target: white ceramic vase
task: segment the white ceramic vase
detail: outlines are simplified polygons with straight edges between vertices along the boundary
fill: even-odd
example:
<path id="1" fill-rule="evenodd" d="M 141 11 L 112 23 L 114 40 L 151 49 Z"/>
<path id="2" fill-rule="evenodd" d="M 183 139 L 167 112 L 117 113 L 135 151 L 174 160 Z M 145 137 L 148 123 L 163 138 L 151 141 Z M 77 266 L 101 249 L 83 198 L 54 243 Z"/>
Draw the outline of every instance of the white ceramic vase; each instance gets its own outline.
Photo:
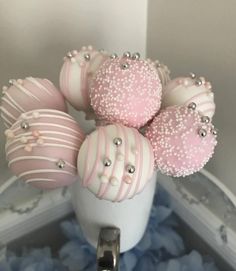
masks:
<path id="1" fill-rule="evenodd" d="M 133 198 L 122 202 L 116 203 L 98 199 L 86 188 L 82 187 L 81 183 L 78 181 L 72 185 L 70 189 L 72 197 L 72 200 L 75 212 L 83 232 L 88 242 L 95 247 L 97 246 L 98 237 L 101 228 L 110 226 L 119 228 L 121 232 L 120 241 L 120 251 L 121 253 L 134 247 L 141 239 L 145 231 L 148 221 L 153 201 L 154 193 L 155 194 L 157 173 L 155 171 L 154 173 L 144 190 Z"/>

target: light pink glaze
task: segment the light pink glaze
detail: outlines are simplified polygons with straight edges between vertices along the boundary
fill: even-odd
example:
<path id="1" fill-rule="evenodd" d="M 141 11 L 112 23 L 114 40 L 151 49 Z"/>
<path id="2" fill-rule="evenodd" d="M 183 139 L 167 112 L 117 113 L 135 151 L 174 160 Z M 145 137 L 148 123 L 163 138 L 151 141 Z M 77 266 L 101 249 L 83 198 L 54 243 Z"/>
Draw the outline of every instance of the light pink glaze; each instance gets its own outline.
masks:
<path id="1" fill-rule="evenodd" d="M 49 80 L 45 79 L 36 78 L 28 77 L 23 80 L 18 79 L 12 81 L 12 85 L 3 92 L 2 102 L 1 107 L 1 117 L 2 117 L 6 127 L 9 128 L 17 119 L 21 114 L 31 110 L 40 109 L 54 109 L 66 112 L 67 110 L 63 95 L 56 88 Z"/>
<path id="2" fill-rule="evenodd" d="M 135 129 L 126 127 L 122 125 L 115 124 L 97 128 L 97 130 L 90 134 L 83 143 L 79 153 L 77 165 L 80 178 L 84 186 L 86 187 L 99 198 L 117 202 L 130 198 L 141 192 L 152 175 L 154 162 L 153 153 L 151 146 L 148 140 Z M 121 138 L 123 143 L 119 146 L 116 146 L 113 141 L 116 138 Z M 129 173 L 127 169 L 127 165 L 132 165 L 136 168 L 134 173 Z M 111 161 L 111 165 L 107 167 L 104 164 L 104 158 L 109 158 Z"/>
<path id="3" fill-rule="evenodd" d="M 162 173 L 176 177 L 189 175 L 200 170 L 212 156 L 217 143 L 215 134 L 213 135 L 214 128 L 212 124 L 202 122 L 201 116 L 198 112 L 183 106 L 173 106 L 161 111 L 161 113 L 156 117 L 147 129 L 145 135 L 150 141 L 153 147 L 155 162 L 156 166 Z M 206 136 L 204 137 L 200 135 L 200 129 L 204 129 Z"/>
<path id="4" fill-rule="evenodd" d="M 69 185 L 76 180 L 77 171 L 76 164 L 78 152 L 85 137 L 83 132 L 73 118 L 64 112 L 54 110 L 40 109 L 42 110 L 31 111 L 24 114 L 17 120 L 10 129 L 5 131 L 7 139 L 6 148 L 6 155 L 10 168 L 14 174 L 27 183 L 39 188 L 48 189 Z M 27 123 L 30 127 L 27 129 L 22 129 L 22 123 Z M 60 162 L 64 165 L 61 169 L 58 164 Z"/>
<path id="5" fill-rule="evenodd" d="M 99 69 L 92 80 L 90 91 L 91 104 L 94 110 L 97 115 L 98 119 L 112 123 L 119 123 L 133 127 L 138 128 L 146 124 L 159 110 L 161 103 L 161 94 L 162 88 L 161 83 L 154 65 L 144 60 L 132 60 L 132 59 L 123 57 L 123 58 L 108 59 Z M 123 68 L 123 65 L 127 65 L 127 68 Z"/>

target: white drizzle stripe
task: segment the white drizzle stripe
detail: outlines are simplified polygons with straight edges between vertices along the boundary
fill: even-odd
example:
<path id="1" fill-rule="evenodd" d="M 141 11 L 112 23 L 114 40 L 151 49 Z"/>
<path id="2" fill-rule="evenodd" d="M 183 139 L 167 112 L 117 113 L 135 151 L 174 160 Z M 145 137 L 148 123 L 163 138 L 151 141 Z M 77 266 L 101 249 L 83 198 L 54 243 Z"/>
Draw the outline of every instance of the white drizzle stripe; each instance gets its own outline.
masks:
<path id="1" fill-rule="evenodd" d="M 48 114 L 40 114 L 39 118 L 51 118 L 55 119 L 55 118 L 59 119 L 63 119 L 64 120 L 69 121 L 77 125 L 78 125 L 76 121 L 75 120 L 71 118 L 67 118 L 63 116 L 54 115 Z M 27 120 L 31 120 L 35 118 L 31 115 L 29 116 L 27 116 Z M 37 109 L 36 112 L 38 112 Z"/>
<path id="2" fill-rule="evenodd" d="M 40 136 L 43 136 L 49 134 L 49 135 L 51 134 L 56 135 L 60 135 L 72 138 L 75 140 L 78 140 L 79 142 L 84 139 L 84 137 L 80 137 L 82 138 L 73 135 L 60 132 L 56 131 L 46 131 L 48 130 L 44 131 L 40 130 Z M 32 134 L 31 130 L 30 132 L 27 132 L 23 134 L 19 134 L 14 137 L 16 139 L 21 138 L 23 136 L 31 136 Z M 46 136 L 45 137 L 46 139 Z M 8 145 L 8 142 L 7 143 Z"/>
<path id="3" fill-rule="evenodd" d="M 51 162 L 55 163 L 59 160 L 57 159 L 47 157 L 39 156 L 20 156 L 22 157 L 18 157 L 11 160 L 8 164 L 9 166 L 14 163 L 19 161 L 32 160 L 42 160 Z M 66 161 L 65 160 L 65 164 L 74 169 L 76 169 L 76 167 Z"/>
<path id="4" fill-rule="evenodd" d="M 10 100 L 5 97 L 2 97 L 2 101 L 3 101 L 9 105 L 9 106 L 13 108 L 20 113 L 23 112 L 17 108 Z"/>
<path id="5" fill-rule="evenodd" d="M 53 96 L 53 93 L 52 93 L 38 81 L 34 78 L 32 77 L 27 77 L 26 80 L 27 80 L 34 84 L 39 88 L 45 91 L 45 93 L 46 91 L 48 95 Z"/>
<path id="6" fill-rule="evenodd" d="M 55 182 L 57 181 L 53 179 L 41 178 L 30 178 L 32 179 L 28 179 L 26 182 L 25 180 L 25 183 L 40 182 Z"/>
<path id="7" fill-rule="evenodd" d="M 58 173 L 63 174 L 70 175 L 74 176 L 74 174 L 70 173 L 72 172 L 61 170 L 54 170 L 42 169 L 38 169 L 36 170 L 32 170 L 25 172 L 22 173 L 17 176 L 20 178 L 26 176 L 30 174 L 46 173 Z"/>
<path id="8" fill-rule="evenodd" d="M 34 123 L 29 125 L 31 126 L 30 127 L 46 126 L 47 126 L 60 128 L 64 130 L 68 130 L 75 133 L 76 134 L 81 135 L 81 132 L 77 131 L 76 130 L 63 125 L 56 124 L 52 123 Z M 17 128 L 12 130 L 14 133 L 20 130 L 21 128 L 18 126 Z"/>
<path id="9" fill-rule="evenodd" d="M 58 138 L 49 137 L 41 136 L 40 138 L 44 140 L 48 140 L 57 141 L 69 144 L 70 145 L 77 147 L 78 145 L 79 144 L 73 143 L 73 142 Z M 6 149 L 12 145 L 20 141 L 21 138 L 20 137 L 16 140 L 8 141 L 9 142 L 6 146 Z M 34 136 L 30 136 L 26 138 L 29 140 L 34 140 L 35 138 Z"/>
<path id="10" fill-rule="evenodd" d="M 31 93 L 29 90 L 15 82 L 13 82 L 13 85 L 20 90 L 26 95 L 30 97 L 35 99 L 36 100 L 40 102 L 40 99 Z"/>
<path id="11" fill-rule="evenodd" d="M 53 144 L 49 143 L 45 143 L 44 142 L 43 147 L 47 147 L 45 146 L 50 147 L 63 148 L 70 149 L 76 151 L 78 151 L 78 148 L 74 148 L 66 145 L 60 144 Z M 20 145 L 14 148 L 7 152 L 6 153 L 7 157 L 8 156 L 18 150 L 25 147 L 25 144 L 23 145 L 24 144 Z M 31 143 L 31 145 L 30 143 L 31 147 L 40 146 L 37 144 Z"/>
<path id="12" fill-rule="evenodd" d="M 9 127 L 8 128 L 13 124 L 6 118 L 4 114 L 1 114 L 2 119 L 5 121 L 5 125 Z"/>
<path id="13" fill-rule="evenodd" d="M 8 92 L 6 92 L 4 96 L 6 96 L 14 105 L 15 103 L 15 106 L 19 108 L 21 112 L 25 112 L 25 110 L 14 100 Z"/>
<path id="14" fill-rule="evenodd" d="M 9 112 L 3 107 L 1 107 L 2 112 L 6 114 L 5 115 L 10 117 L 11 118 L 15 121 L 16 121 L 16 118 Z"/>

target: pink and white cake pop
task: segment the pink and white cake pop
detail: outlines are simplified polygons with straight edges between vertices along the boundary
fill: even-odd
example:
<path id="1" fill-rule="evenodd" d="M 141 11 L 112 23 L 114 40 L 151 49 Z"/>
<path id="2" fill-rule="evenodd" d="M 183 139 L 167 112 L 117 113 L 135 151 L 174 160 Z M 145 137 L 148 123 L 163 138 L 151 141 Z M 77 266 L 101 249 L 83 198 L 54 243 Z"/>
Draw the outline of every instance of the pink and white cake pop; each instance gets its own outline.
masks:
<path id="1" fill-rule="evenodd" d="M 216 138 L 216 132 L 208 117 L 202 116 L 190 105 L 189 107 L 181 106 L 177 106 L 169 107 L 162 111 L 159 115 L 155 117 L 153 121 L 147 129 L 145 135 L 150 141 L 153 147 L 155 161 L 155 165 L 162 173 L 176 177 L 186 176 L 198 171 L 204 166 L 211 157 L 214 151 L 214 149 L 217 143 Z"/>
<path id="2" fill-rule="evenodd" d="M 115 202 L 117 202 L 134 197 L 138 193 L 142 191 L 153 173 L 154 163 L 153 151 L 149 140 L 140 134 L 136 129 L 126 127 L 122 125 L 114 124 L 116 125 L 109 125 L 104 127 L 100 126 L 86 138 L 81 147 L 78 157 L 78 172 L 81 180 L 84 187 L 86 187 L 99 198 Z"/>
<path id="3" fill-rule="evenodd" d="M 68 53 L 64 59 L 64 63 L 61 70 L 60 75 L 60 87 L 62 92 L 70 104 L 77 110 L 82 111 L 88 112 L 92 111 L 90 104 L 89 91 L 89 87 L 91 79 L 103 62 L 109 58 L 108 54 L 104 51 L 99 51 L 95 50 L 91 45 L 87 47 L 82 47 L 81 51 L 74 50 Z"/>
<path id="4" fill-rule="evenodd" d="M 139 128 L 146 124 L 159 110 L 161 103 L 162 86 L 157 71 L 154 66 L 147 61 L 139 59 L 139 54 L 134 54 L 132 58 L 127 52 L 123 57 L 110 59 L 103 64 L 97 72 L 92 80 L 90 91 L 91 104 L 98 119 L 112 123 L 120 123 L 124 125 Z"/>
<path id="5" fill-rule="evenodd" d="M 42 109 L 28 112 L 21 115 L 19 119 L 15 122 L 11 128 L 5 131 L 7 139 L 5 150 L 10 169 L 22 180 L 38 188 L 47 189 L 55 188 L 71 184 L 76 179 L 77 171 L 76 167 L 78 152 L 85 137 L 83 132 L 75 120 L 69 115 L 63 112 L 55 110 Z"/>
<path id="6" fill-rule="evenodd" d="M 21 114 L 31 110 L 48 108 L 49 109 L 54 109 L 66 112 L 67 110 L 66 104 L 63 96 L 49 80 L 45 79 L 36 78 L 28 77 L 23 80 L 22 79 L 14 80 L 10 80 L 9 82 L 11 86 L 9 88 L 6 86 L 3 87 L 3 93 L 1 107 L 1 116 L 3 120 L 6 127 L 9 128 L 17 119 Z"/>
<path id="7" fill-rule="evenodd" d="M 169 106 L 176 105 L 186 105 L 186 106 L 190 103 L 194 102 L 197 107 L 196 109 L 202 114 L 212 118 L 215 112 L 214 93 L 212 92 L 212 88 L 210 82 L 207 82 L 203 76 L 197 79 L 195 75 L 191 72 L 190 77 L 181 77 L 174 79 L 167 84 L 163 90 L 162 108 L 165 108 Z"/>
<path id="8" fill-rule="evenodd" d="M 158 61 L 160 60 L 156 60 L 155 59 L 154 64 L 157 70 L 160 80 L 162 84 L 162 86 L 165 86 L 170 80 L 170 71 L 168 67 L 164 64 L 160 62 Z"/>

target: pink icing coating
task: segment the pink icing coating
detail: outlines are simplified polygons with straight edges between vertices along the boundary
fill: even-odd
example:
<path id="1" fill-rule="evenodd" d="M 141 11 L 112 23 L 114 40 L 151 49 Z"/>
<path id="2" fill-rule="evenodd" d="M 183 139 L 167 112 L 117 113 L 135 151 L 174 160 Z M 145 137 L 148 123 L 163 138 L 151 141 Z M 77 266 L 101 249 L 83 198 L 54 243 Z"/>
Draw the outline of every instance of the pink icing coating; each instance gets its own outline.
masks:
<path id="1" fill-rule="evenodd" d="M 62 111 L 42 109 L 40 110 L 27 112 L 17 120 L 10 129 L 5 132 L 7 138 L 6 149 L 6 155 L 10 168 L 14 174 L 24 181 L 38 188 L 47 189 L 55 188 L 71 184 L 76 178 L 77 170 L 76 165 L 78 152 L 85 137 L 83 132 L 77 123 L 72 117 Z M 22 127 L 22 122 L 25 122 L 30 126 L 24 130 Z M 61 169 L 57 163 L 61 162 L 63 167 Z"/>
<path id="2" fill-rule="evenodd" d="M 123 57 L 121 58 L 109 59 L 100 67 L 92 81 L 90 91 L 91 104 L 99 119 L 112 123 L 114 122 L 123 124 L 127 126 L 138 128 L 146 124 L 159 110 L 161 103 L 161 96 L 162 88 L 159 77 L 154 65 L 144 60 L 135 60 Z M 128 68 L 123 68 L 123 65 L 128 65 Z"/>
<path id="3" fill-rule="evenodd" d="M 3 120 L 6 127 L 9 128 L 17 119 L 21 114 L 31 110 L 40 109 L 54 109 L 66 112 L 67 110 L 66 104 L 63 96 L 49 80 L 37 78 L 28 77 L 23 80 L 19 79 L 17 80 L 13 80 L 13 84 L 9 88 L 5 89 L 2 99 L 1 108 L 1 116 Z"/>
<path id="4" fill-rule="evenodd" d="M 200 170 L 207 162 L 211 157 L 213 155 L 214 149 L 217 143 L 216 136 L 212 134 L 214 128 L 211 123 L 203 123 L 201 120 L 201 116 L 198 112 L 183 106 L 172 106 L 174 107 L 169 107 L 162 111 L 153 121 L 147 129 L 145 135 L 151 142 L 154 151 L 155 163 L 156 166 L 162 173 L 176 177 L 189 175 Z M 205 137 L 201 137 L 199 134 L 200 129 L 204 129 L 207 133 Z"/>

